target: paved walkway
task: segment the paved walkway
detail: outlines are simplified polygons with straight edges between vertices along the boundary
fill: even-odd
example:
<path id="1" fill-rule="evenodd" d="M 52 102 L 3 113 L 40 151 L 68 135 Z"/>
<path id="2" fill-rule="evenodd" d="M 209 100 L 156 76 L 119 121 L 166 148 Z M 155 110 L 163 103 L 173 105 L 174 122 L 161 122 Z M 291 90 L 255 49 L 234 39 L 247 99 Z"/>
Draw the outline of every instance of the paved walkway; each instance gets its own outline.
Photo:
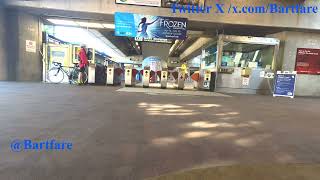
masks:
<path id="1" fill-rule="evenodd" d="M 118 90 L 116 91 L 122 92 L 141 93 L 143 93 L 151 95 L 166 95 L 185 96 L 212 96 L 229 97 L 233 97 L 228 95 L 220 93 L 204 91 L 190 90 L 181 90 L 169 89 L 151 88 L 132 87 L 124 87 L 126 88 L 121 88 Z"/>
<path id="2" fill-rule="evenodd" d="M 0 83 L 0 180 L 32 180 L 37 179 L 58 180 L 139 180 L 179 171 L 191 169 L 240 164 L 320 163 L 320 141 L 320 99 L 312 98 L 301 98 L 291 99 L 266 96 L 236 95 L 229 97 L 211 96 L 178 96 L 173 94 L 161 95 L 150 95 L 142 93 L 119 92 L 117 87 L 88 86 L 80 87 L 76 86 L 30 83 Z M 54 138 L 60 140 L 69 140 L 73 142 L 74 148 L 72 152 L 27 152 L 15 153 L 10 150 L 10 144 L 13 139 L 45 140 Z"/>

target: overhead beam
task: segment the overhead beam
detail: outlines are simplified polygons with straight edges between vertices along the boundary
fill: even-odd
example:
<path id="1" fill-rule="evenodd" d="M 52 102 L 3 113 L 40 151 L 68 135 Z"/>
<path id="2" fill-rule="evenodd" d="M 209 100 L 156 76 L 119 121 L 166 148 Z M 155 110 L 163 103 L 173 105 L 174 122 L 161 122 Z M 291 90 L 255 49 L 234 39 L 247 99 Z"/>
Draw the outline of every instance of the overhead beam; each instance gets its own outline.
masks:
<path id="1" fill-rule="evenodd" d="M 75 16 L 80 15 L 88 15 L 85 13 L 91 13 L 91 15 L 97 15 L 96 18 L 101 18 L 111 20 L 113 20 L 113 16 L 115 12 L 129 12 L 141 14 L 161 16 L 170 16 L 187 18 L 191 21 L 200 21 L 203 23 L 201 28 L 204 28 L 211 23 L 258 26 L 265 27 L 269 27 L 293 29 L 318 30 L 320 31 L 320 25 L 318 22 L 318 14 L 307 14 L 303 15 L 295 14 L 281 14 L 277 13 L 255 14 L 247 14 L 223 13 L 217 14 L 213 12 L 207 14 L 179 13 L 173 14 L 172 9 L 168 8 L 164 8 L 141 6 L 125 5 L 115 4 L 115 1 L 111 0 L 54 0 L 56 1 L 48 0 L 26 1 L 16 0 L 5 0 L 5 5 L 13 7 L 19 7 L 25 9 L 31 8 L 33 12 L 41 11 L 48 15 L 62 15 L 66 16 L 70 13 Z M 297 1 L 282 1 L 266 0 L 262 1 L 252 0 L 241 1 L 221 0 L 218 2 L 225 5 L 223 7 L 236 6 L 240 7 L 247 6 L 265 6 L 270 3 L 275 3 L 279 5 L 296 5 L 297 3 L 301 3 L 306 6 L 317 6 L 318 2 L 313 0 Z M 217 1 L 210 1 L 205 4 L 208 6 L 216 7 Z"/>
<path id="2" fill-rule="evenodd" d="M 181 53 L 180 57 L 180 61 L 185 61 L 190 59 L 200 54 L 202 50 L 203 47 L 209 44 L 214 42 L 216 39 L 217 38 L 201 37 L 198 39 L 182 53 Z"/>

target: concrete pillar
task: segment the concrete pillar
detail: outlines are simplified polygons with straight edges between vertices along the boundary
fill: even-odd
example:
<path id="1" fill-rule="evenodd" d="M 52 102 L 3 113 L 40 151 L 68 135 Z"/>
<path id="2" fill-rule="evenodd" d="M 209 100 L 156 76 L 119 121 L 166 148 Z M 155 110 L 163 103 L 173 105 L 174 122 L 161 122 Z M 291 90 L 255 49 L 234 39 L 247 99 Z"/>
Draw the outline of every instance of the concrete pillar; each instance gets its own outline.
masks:
<path id="1" fill-rule="evenodd" d="M 15 10 L 10 9 L 6 11 L 6 26 L 7 24 L 6 35 L 7 39 L 6 40 L 7 64 L 8 80 L 15 81 L 41 81 L 42 77 L 42 65 L 41 56 L 39 52 L 42 43 L 41 36 L 41 25 L 38 17 Z M 36 42 L 36 49 L 32 52 L 27 50 L 26 45 L 27 41 Z"/>
<path id="2" fill-rule="evenodd" d="M 296 58 L 297 48 L 309 48 L 320 49 L 320 33 L 302 32 L 291 32 L 287 31 L 280 33 L 274 34 L 268 36 L 277 38 L 281 40 L 280 56 L 282 64 L 282 71 L 295 71 Z M 298 74 L 297 78 L 296 89 L 296 96 L 320 96 L 320 75 Z"/>
<path id="3" fill-rule="evenodd" d="M 0 80 L 6 80 L 8 79 L 7 74 L 7 62 L 6 45 L 6 34 L 5 15 L 5 11 L 4 7 L 0 4 L 0 39 Z"/>

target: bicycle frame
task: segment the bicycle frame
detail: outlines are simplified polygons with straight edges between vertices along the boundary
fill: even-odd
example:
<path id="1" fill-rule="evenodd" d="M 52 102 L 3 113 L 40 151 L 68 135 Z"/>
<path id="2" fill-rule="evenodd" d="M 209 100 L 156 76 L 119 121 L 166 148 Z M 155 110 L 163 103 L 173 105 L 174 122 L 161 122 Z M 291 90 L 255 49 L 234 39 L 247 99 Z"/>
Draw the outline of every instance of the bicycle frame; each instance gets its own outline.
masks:
<path id="1" fill-rule="evenodd" d="M 56 71 L 54 75 L 55 76 L 59 74 L 60 73 L 64 75 L 64 79 L 66 75 L 70 84 L 77 84 L 78 82 L 78 78 L 80 70 L 78 65 L 76 63 L 74 67 L 68 67 L 64 66 L 60 63 L 56 62 L 53 62 L 54 67 L 51 68 L 52 69 L 54 68 Z M 87 73 L 85 77 L 87 78 Z M 84 81 L 87 82 L 87 80 Z M 49 72 L 51 71 L 50 69 Z M 62 80 L 63 82 L 63 79 Z"/>
<path id="2" fill-rule="evenodd" d="M 58 67 L 57 65 L 57 67 L 59 71 L 57 72 L 61 71 L 66 75 L 67 75 L 69 81 L 72 80 L 71 75 L 72 75 L 75 70 L 76 72 L 77 67 L 76 66 L 74 67 L 67 67 L 59 65 Z M 66 68 L 70 69 L 72 70 L 66 70 Z"/>

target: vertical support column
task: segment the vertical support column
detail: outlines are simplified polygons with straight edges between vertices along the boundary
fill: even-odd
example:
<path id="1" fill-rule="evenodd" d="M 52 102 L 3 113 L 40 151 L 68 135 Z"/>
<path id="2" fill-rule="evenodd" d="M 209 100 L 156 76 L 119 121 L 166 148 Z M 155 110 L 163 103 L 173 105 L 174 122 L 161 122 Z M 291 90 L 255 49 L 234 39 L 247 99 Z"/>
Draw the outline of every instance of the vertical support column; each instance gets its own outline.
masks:
<path id="1" fill-rule="evenodd" d="M 214 89 L 217 89 L 217 80 L 219 76 L 219 72 L 221 67 L 221 65 L 223 54 L 223 43 L 224 45 L 223 36 L 225 35 L 219 35 L 217 45 L 217 49 L 216 64 L 216 70 L 217 68 L 215 79 L 215 85 Z"/>
<path id="2" fill-rule="evenodd" d="M 13 9 L 7 10 L 6 20 L 7 30 L 6 35 L 7 39 L 6 39 L 8 59 L 8 66 L 7 66 L 9 74 L 8 80 L 19 81 L 42 81 L 42 58 L 40 52 L 40 48 L 42 44 L 42 36 L 41 23 L 38 17 Z"/>
<path id="3" fill-rule="evenodd" d="M 274 72 L 278 72 L 277 71 L 282 69 L 281 64 L 277 61 L 279 61 L 279 56 L 278 58 L 279 54 L 280 45 L 278 44 L 274 46 L 274 51 L 272 65 L 272 69 Z"/>
<path id="4" fill-rule="evenodd" d="M 6 19 L 6 13 L 5 9 L 1 3 L 0 1 L 0 3 L 0 40 L 0 76 L 0 80 L 8 80 L 8 75 L 7 62 L 8 58 L 7 60 L 6 42 L 6 33 L 7 35 L 6 27 L 6 23 L 5 17 Z"/>

